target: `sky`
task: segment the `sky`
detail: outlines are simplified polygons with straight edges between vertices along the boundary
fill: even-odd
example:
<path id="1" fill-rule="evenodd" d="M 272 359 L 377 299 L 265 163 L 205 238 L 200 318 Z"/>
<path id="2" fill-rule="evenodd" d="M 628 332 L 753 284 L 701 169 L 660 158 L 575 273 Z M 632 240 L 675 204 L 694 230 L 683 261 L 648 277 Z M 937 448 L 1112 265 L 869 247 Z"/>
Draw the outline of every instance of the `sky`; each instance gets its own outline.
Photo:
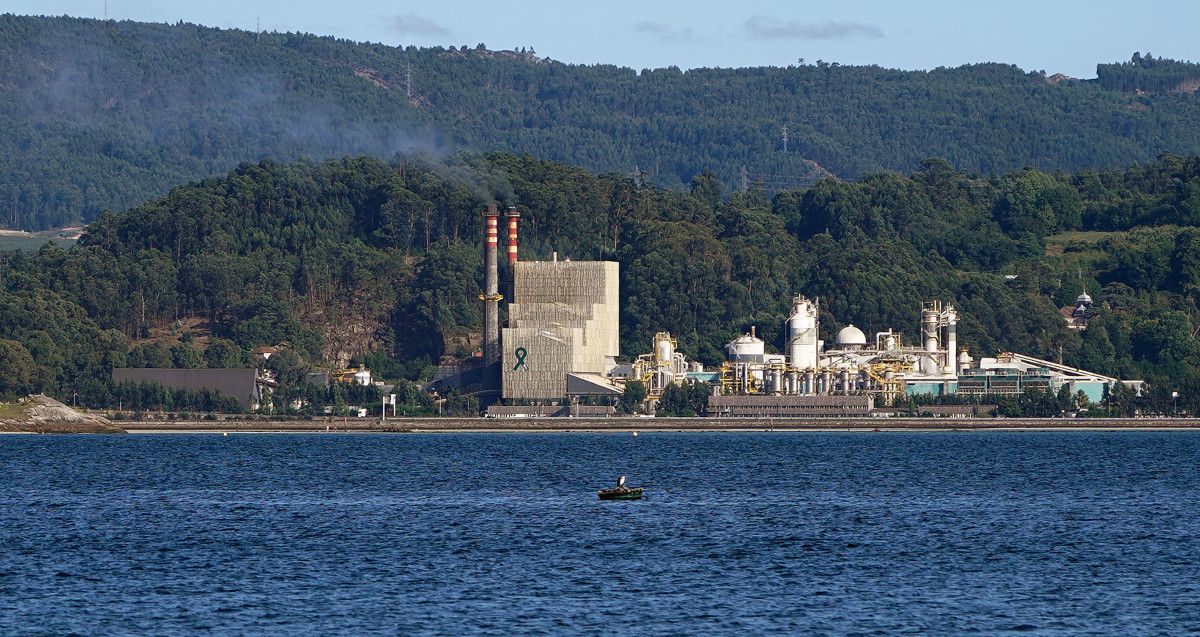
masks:
<path id="1" fill-rule="evenodd" d="M 5 0 L 0 11 L 19 14 L 66 15 L 163 22 L 185 21 L 217 27 L 302 32 L 391 45 L 450 46 L 485 44 L 491 49 L 532 48 L 541 56 L 568 63 L 606 63 L 641 69 L 674 65 L 682 68 L 709 67 L 781 66 L 821 60 L 843 64 L 874 64 L 890 68 L 923 69 L 983 62 L 1013 63 L 1028 71 L 1042 70 L 1082 78 L 1094 77 L 1097 62 L 1127 61 L 1134 51 L 1178 59 L 1200 60 L 1200 39 L 1195 36 L 1200 20 L 1200 1 L 963 0 L 953 1 L 891 0 L 831 1 L 629 0 L 487 2 L 480 0 L 440 0 L 436 2 L 253 0 Z"/>

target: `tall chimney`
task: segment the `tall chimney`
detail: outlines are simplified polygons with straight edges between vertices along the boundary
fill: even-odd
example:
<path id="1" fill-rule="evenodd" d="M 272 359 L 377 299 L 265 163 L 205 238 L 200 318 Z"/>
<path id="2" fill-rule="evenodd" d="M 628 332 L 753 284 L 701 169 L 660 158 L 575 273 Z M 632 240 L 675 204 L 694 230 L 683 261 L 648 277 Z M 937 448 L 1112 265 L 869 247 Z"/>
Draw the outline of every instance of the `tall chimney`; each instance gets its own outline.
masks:
<path id="1" fill-rule="evenodd" d="M 508 259 L 510 266 L 516 262 L 518 257 L 518 221 L 520 215 L 516 208 L 510 207 L 507 212 L 508 226 Z"/>
<path id="2" fill-rule="evenodd" d="M 499 358 L 499 319 L 498 304 L 502 297 L 499 293 L 498 268 L 498 225 L 499 211 L 496 203 L 489 203 L 483 211 L 485 239 L 485 291 L 479 296 L 484 302 L 484 324 L 483 365 L 488 365 Z"/>

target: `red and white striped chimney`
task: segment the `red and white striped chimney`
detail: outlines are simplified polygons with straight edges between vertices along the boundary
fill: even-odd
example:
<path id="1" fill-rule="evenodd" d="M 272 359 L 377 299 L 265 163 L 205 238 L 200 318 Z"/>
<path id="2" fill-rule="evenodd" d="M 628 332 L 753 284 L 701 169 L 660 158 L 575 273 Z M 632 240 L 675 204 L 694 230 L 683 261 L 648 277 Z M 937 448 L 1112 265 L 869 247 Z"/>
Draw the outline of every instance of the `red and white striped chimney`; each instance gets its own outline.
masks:
<path id="1" fill-rule="evenodd" d="M 499 321 L 498 304 L 500 300 L 498 274 L 498 207 L 494 202 L 486 206 L 483 216 L 485 221 L 485 291 L 480 297 L 485 303 L 483 355 L 484 353 L 484 365 L 489 364 L 500 357 L 499 342 Z"/>
<path id="2" fill-rule="evenodd" d="M 508 226 L 508 259 L 510 266 L 516 262 L 518 258 L 518 221 L 520 215 L 516 208 L 510 207 L 507 212 Z"/>

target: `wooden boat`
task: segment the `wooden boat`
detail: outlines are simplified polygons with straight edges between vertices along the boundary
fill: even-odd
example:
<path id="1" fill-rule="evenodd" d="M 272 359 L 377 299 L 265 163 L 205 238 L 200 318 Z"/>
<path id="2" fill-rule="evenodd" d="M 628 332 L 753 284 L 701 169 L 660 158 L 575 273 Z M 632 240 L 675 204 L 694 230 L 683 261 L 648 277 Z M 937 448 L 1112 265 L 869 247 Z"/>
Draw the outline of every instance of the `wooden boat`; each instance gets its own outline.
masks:
<path id="1" fill-rule="evenodd" d="M 601 500 L 640 500 L 643 496 L 643 487 L 621 487 L 599 490 L 598 495 Z"/>

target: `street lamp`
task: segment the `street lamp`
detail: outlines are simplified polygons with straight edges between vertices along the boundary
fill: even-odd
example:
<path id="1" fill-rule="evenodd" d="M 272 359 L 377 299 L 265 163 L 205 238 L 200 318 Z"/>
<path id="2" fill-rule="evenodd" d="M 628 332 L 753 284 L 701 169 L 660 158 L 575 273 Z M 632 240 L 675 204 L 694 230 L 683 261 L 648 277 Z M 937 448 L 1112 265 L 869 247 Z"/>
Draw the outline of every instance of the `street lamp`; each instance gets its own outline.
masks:
<path id="1" fill-rule="evenodd" d="M 1178 403 L 1179 391 L 1172 391 L 1171 395 L 1173 399 L 1174 407 L 1174 416 L 1178 417 Z"/>

